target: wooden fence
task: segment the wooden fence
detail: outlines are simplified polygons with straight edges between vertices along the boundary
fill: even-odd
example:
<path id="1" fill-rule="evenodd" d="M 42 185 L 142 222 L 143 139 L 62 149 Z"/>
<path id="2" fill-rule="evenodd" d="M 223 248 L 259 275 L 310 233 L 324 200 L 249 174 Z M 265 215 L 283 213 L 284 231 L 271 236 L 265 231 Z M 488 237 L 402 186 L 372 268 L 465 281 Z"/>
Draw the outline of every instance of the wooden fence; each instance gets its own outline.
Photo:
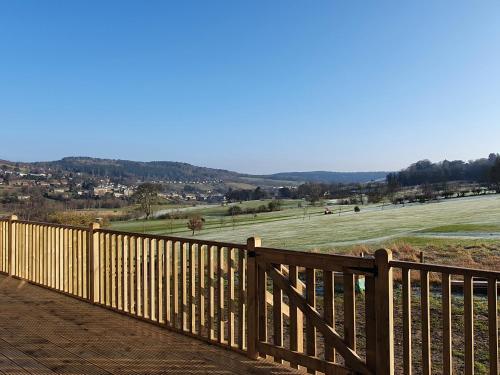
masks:
<path id="1" fill-rule="evenodd" d="M 497 283 L 500 279 L 500 272 L 486 271 L 392 260 L 390 251 L 379 249 L 372 258 L 310 253 L 262 247 L 259 238 L 249 238 L 246 245 L 114 231 L 100 228 L 97 223 L 87 227 L 79 227 L 22 221 L 13 216 L 0 221 L 0 272 L 61 292 L 104 307 L 244 354 L 254 359 L 269 356 L 276 361 L 313 373 L 338 374 L 393 374 L 400 369 L 403 374 L 440 372 L 447 375 L 453 373 L 452 306 L 450 281 L 453 274 L 463 277 L 464 346 L 463 351 L 464 373 L 474 374 L 474 277 L 487 279 L 488 373 L 498 375 L 498 306 Z M 429 297 L 433 292 L 441 297 L 442 328 L 440 333 L 442 358 L 439 370 L 431 360 L 431 344 L 432 330 Z M 403 354 L 395 359 L 395 328 L 394 317 L 401 309 Z M 412 329 L 412 301 L 420 303 L 421 331 L 418 335 Z M 437 291 L 429 286 L 429 274 L 439 274 L 441 288 Z M 412 348 L 418 348 L 421 353 L 421 361 L 413 361 Z M 402 275 L 402 282 L 394 283 L 393 270 Z M 419 281 L 412 281 L 412 271 L 419 274 Z M 394 290 L 394 285 L 401 289 L 401 299 Z"/>

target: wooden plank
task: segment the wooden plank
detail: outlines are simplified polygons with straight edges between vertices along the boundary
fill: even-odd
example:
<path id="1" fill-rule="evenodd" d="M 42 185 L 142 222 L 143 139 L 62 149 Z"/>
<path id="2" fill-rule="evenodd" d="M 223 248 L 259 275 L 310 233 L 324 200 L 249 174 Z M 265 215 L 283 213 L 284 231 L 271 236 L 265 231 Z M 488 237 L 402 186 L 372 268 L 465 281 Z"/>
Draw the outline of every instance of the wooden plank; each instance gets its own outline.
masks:
<path id="1" fill-rule="evenodd" d="M 203 335 L 205 324 L 206 315 L 205 312 L 205 277 L 206 269 L 205 265 L 206 251 L 206 245 L 198 245 L 197 282 L 196 286 L 197 304 L 197 313 L 196 311 L 198 317 L 196 330 L 199 335 Z"/>
<path id="2" fill-rule="evenodd" d="M 234 243 L 218 241 L 214 241 L 202 239 L 198 239 L 191 237 L 188 238 L 184 237 L 169 236 L 161 235 L 157 235 L 144 233 L 140 233 L 140 236 L 147 239 L 165 240 L 169 240 L 173 241 L 178 242 L 188 241 L 192 243 L 204 245 L 209 245 L 225 247 L 231 247 L 235 248 L 245 246 L 240 243 Z M 100 228 L 100 232 L 111 234 L 130 235 L 139 235 L 138 233 L 134 232 L 127 232 L 119 230 L 101 229 Z M 62 225 L 58 225 L 56 226 L 84 229 L 86 229 L 81 227 L 66 226 Z M 336 257 L 351 258 L 355 259 L 358 257 L 341 256 L 333 255 Z M 355 262 L 351 264 L 361 264 L 355 261 Z M 49 224 L 55 227 L 56 225 Z"/>
<path id="3" fill-rule="evenodd" d="M 32 234 L 33 238 L 33 250 L 32 254 L 33 258 L 33 267 L 31 271 L 32 279 L 33 281 L 37 282 L 37 278 L 38 276 L 37 272 L 38 264 L 37 266 L 38 260 L 38 252 L 37 254 L 38 246 L 38 234 L 37 225 L 32 226 L 33 230 Z M 61 234 L 62 230 L 60 229 L 58 230 L 59 242 L 59 252 L 61 253 L 62 248 L 61 241 Z M 59 260 L 59 279 L 61 279 L 62 267 L 61 260 Z M 61 280 L 59 280 L 59 290 L 61 290 L 61 284 L 62 286 Z"/>
<path id="4" fill-rule="evenodd" d="M 79 297 L 83 297 L 83 288 L 84 290 L 83 283 L 84 280 L 83 275 L 83 260 L 84 262 L 83 253 L 83 234 L 84 234 L 83 230 L 78 230 L 77 233 L 77 262 L 78 266 L 77 271 L 77 292 Z"/>
<path id="5" fill-rule="evenodd" d="M 180 318 L 179 293 L 179 247 L 180 245 L 177 241 L 172 244 L 173 255 L 172 256 L 172 262 L 173 284 L 173 310 L 172 327 L 178 327 L 178 322 Z M 180 325 L 180 326 L 182 330 L 182 325 Z"/>
<path id="6" fill-rule="evenodd" d="M 142 300 L 143 318 L 150 318 L 149 301 L 149 276 L 148 267 L 149 255 L 148 255 L 150 244 L 147 238 L 141 238 L 142 246 L 142 288 Z"/>
<path id="7" fill-rule="evenodd" d="M 38 257 L 37 251 L 38 245 L 38 240 L 37 225 L 33 225 L 32 228 L 33 243 L 32 258 L 33 256 L 32 265 L 32 281 L 37 282 L 37 281 L 38 273 L 37 275 Z M 5 255 L 4 253 L 4 255 L 4 266 L 6 262 Z M 3 224 L 1 223 L 0 223 L 1 226 Z M 4 236 L 4 240 L 5 242 L 5 238 Z M 4 270 L 5 272 L 5 267 Z"/>
<path id="8" fill-rule="evenodd" d="M 136 291 L 137 291 L 135 283 L 136 281 L 136 241 L 134 236 L 128 236 L 129 248 L 129 312 L 135 315 L 136 311 Z"/>
<path id="9" fill-rule="evenodd" d="M 356 318 L 355 283 L 355 278 L 354 274 L 345 272 L 343 275 L 344 291 L 344 297 L 343 301 L 344 305 L 344 338 L 347 345 L 354 351 L 356 351 Z"/>
<path id="10" fill-rule="evenodd" d="M 211 340 L 215 340 L 215 256 L 216 258 L 215 249 L 217 249 L 213 246 L 208 246 L 208 293 L 207 308 L 208 312 L 207 329 L 207 337 Z"/>
<path id="11" fill-rule="evenodd" d="M 53 276 L 52 271 L 52 228 L 47 226 L 47 286 L 52 287 Z M 25 226 L 23 223 L 19 227 L 19 246 L 18 250 L 19 256 L 19 276 L 23 277 L 23 256 L 24 254 L 23 249 L 24 241 L 23 230 Z"/>
<path id="12" fill-rule="evenodd" d="M 98 233 L 99 241 L 99 259 L 100 257 L 99 264 L 100 264 L 99 275 L 100 280 L 99 281 L 100 292 L 99 303 L 103 305 L 107 304 L 106 303 L 107 283 L 106 277 L 107 257 L 107 247 L 106 234 L 102 233 Z"/>
<path id="13" fill-rule="evenodd" d="M 68 278 L 69 286 L 68 284 L 69 293 L 74 295 L 75 285 L 75 278 L 74 274 L 75 270 L 75 249 L 74 230 L 69 228 L 68 233 L 68 243 L 69 247 L 68 262 L 69 263 Z M 47 255 L 46 234 L 47 228 L 45 228 L 44 239 L 44 286 L 47 282 Z"/>
<path id="14" fill-rule="evenodd" d="M 28 274 L 28 278 L 31 282 L 35 280 L 34 276 L 35 264 L 35 225 L 31 224 L 29 228 L 29 238 L 30 244 L 29 261 Z M 58 282 L 57 287 L 59 287 L 59 283 Z M 59 234 L 59 231 L 56 232 Z"/>
<path id="15" fill-rule="evenodd" d="M 332 375 L 348 375 L 352 374 L 352 371 L 342 366 L 314 357 L 310 357 L 304 354 L 298 352 L 294 352 L 282 347 L 277 347 L 267 343 L 258 343 L 259 350 L 269 355 L 282 358 L 291 363 L 300 363 L 303 367 L 311 368 L 322 373 Z"/>
<path id="16" fill-rule="evenodd" d="M 421 296 L 421 312 L 422 330 L 421 328 L 422 336 L 422 371 L 423 375 L 431 375 L 431 352 L 430 319 L 429 292 L 429 273 L 424 270 L 420 272 Z"/>
<path id="17" fill-rule="evenodd" d="M 113 265 L 114 261 L 113 252 L 113 237 L 112 233 L 107 235 L 106 248 L 106 284 L 107 288 L 106 293 L 106 306 L 112 306 L 113 300 L 113 288 L 114 284 L 113 279 L 114 281 L 113 274 Z"/>
<path id="18" fill-rule="evenodd" d="M 283 323 L 282 304 L 283 300 L 282 291 L 277 283 L 273 282 L 273 313 L 272 317 L 273 323 L 273 342 L 275 346 L 279 347 L 283 347 Z M 282 359 L 278 356 L 274 356 L 274 361 L 278 363 L 282 363 Z"/>
<path id="19" fill-rule="evenodd" d="M 316 356 L 317 349 L 316 336 L 316 326 L 314 325 L 310 314 L 306 314 L 306 351 L 307 355 L 312 357 Z M 315 310 L 316 306 L 316 284 L 315 269 L 311 268 L 306 268 L 306 301 L 308 305 L 311 309 Z M 311 368 L 308 368 L 308 373 L 315 373 L 315 370 Z"/>
<path id="20" fill-rule="evenodd" d="M 60 229 L 54 226 L 53 231 L 53 274 L 54 272 L 53 278 L 54 276 L 53 283 L 53 288 L 58 289 L 59 289 L 59 242 L 58 244 L 59 236 L 59 231 Z M 82 232 L 82 243 L 83 241 L 83 230 Z M 85 277 L 84 281 L 87 281 L 87 278 Z M 83 295 L 83 288 L 82 290 L 82 297 Z"/>
<path id="21" fill-rule="evenodd" d="M 376 372 L 376 348 L 377 344 L 376 339 L 376 306 L 377 302 L 376 295 L 376 289 L 375 278 L 368 275 L 365 279 L 365 312 L 366 358 L 367 367 L 374 373 Z"/>
<path id="22" fill-rule="evenodd" d="M 40 227 L 39 225 L 35 225 L 35 282 L 40 283 L 40 236 L 41 238 L 40 231 Z M 5 262 L 7 265 L 7 258 L 5 258 Z"/>
<path id="23" fill-rule="evenodd" d="M 335 320 L 334 291 L 335 291 L 334 282 L 333 272 L 329 271 L 323 271 L 324 291 L 324 314 L 325 322 L 335 329 Z M 336 355 L 335 350 L 329 343 L 325 343 L 325 360 L 332 362 L 335 362 Z M 296 281 L 295 285 L 291 284 L 296 287 Z M 290 270 L 291 273 L 291 267 Z"/>
<path id="24" fill-rule="evenodd" d="M 129 281 L 129 254 L 130 256 L 129 249 L 129 236 L 123 236 L 122 241 L 122 250 L 123 258 L 122 269 L 122 287 L 123 285 L 122 294 L 122 302 L 123 310 L 130 313 L 129 298 L 129 292 L 130 288 Z"/>
<path id="25" fill-rule="evenodd" d="M 118 280 L 117 273 L 117 253 L 118 255 L 117 246 L 117 235 L 113 234 L 110 239 L 110 289 L 111 307 L 117 308 L 118 291 L 117 280 Z"/>
<path id="26" fill-rule="evenodd" d="M 184 242 L 185 243 L 181 243 L 181 300 L 182 300 L 180 305 L 181 311 L 180 313 L 181 317 L 181 328 L 183 331 L 187 331 L 187 312 L 188 307 L 187 304 L 187 266 L 188 248 L 188 244 Z"/>
<path id="27" fill-rule="evenodd" d="M 89 247 L 88 240 L 88 231 L 82 231 L 82 274 L 83 281 L 82 286 L 82 297 L 86 299 L 90 297 L 89 290 L 89 282 L 88 278 L 89 274 L 90 260 L 88 251 Z"/>
<path id="28" fill-rule="evenodd" d="M 452 356 L 452 341 L 451 318 L 451 279 L 450 274 L 444 273 L 442 275 L 442 302 L 443 340 L 442 339 L 443 345 L 442 351 L 443 355 L 443 375 L 451 375 L 453 371 Z"/>
<path id="29" fill-rule="evenodd" d="M 136 263 L 135 278 L 136 276 L 135 283 L 136 286 L 135 291 L 135 300 L 136 312 L 137 316 L 143 316 L 143 312 L 142 287 L 142 264 L 143 250 L 142 252 L 143 244 L 143 240 L 139 237 L 135 237 L 135 255 Z"/>
<path id="30" fill-rule="evenodd" d="M 454 275 L 468 275 L 472 277 L 482 278 L 486 278 L 494 277 L 500 279 L 500 271 L 491 271 L 478 269 L 459 267 L 433 264 L 412 262 L 390 260 L 390 267 L 401 268 L 409 268 L 415 270 L 424 270 L 428 272 L 444 273 L 448 273 Z"/>
<path id="31" fill-rule="evenodd" d="M 37 278 L 37 245 L 38 241 L 37 232 L 37 227 L 36 225 L 32 225 L 32 259 L 31 280 L 35 282 L 36 282 Z M 2 245 L 2 241 L 1 234 L 0 235 L 0 246 Z M 1 228 L 2 224 L 0 221 L 0 226 Z M 4 268 L 0 267 L 0 271 Z M 3 261 L 5 262 L 5 257 Z"/>
<path id="32" fill-rule="evenodd" d="M 78 295 L 78 269 L 79 265 L 78 260 L 78 252 L 79 248 L 78 239 L 78 230 L 73 228 L 72 233 L 72 240 L 73 244 L 72 253 L 73 254 L 72 261 L 73 261 L 72 278 L 73 285 L 72 294 L 77 295 Z"/>
<path id="33" fill-rule="evenodd" d="M 403 279 L 402 290 L 403 324 L 403 370 L 404 374 L 408 375 L 412 375 L 412 332 L 411 334 L 412 326 L 411 297 L 411 269 L 402 269 L 402 275 Z"/>
<path id="34" fill-rule="evenodd" d="M 303 315 L 302 313 L 293 302 L 294 301 L 290 300 L 290 311 L 289 315 L 290 319 L 290 350 L 299 353 L 303 353 Z M 295 266 L 290 266 L 288 275 L 291 286 L 298 290 L 298 285 L 299 281 L 298 274 L 298 268 Z M 290 366 L 294 368 L 298 368 L 298 363 L 299 362 L 295 361 L 290 362 Z"/>
<path id="35" fill-rule="evenodd" d="M 341 255 L 315 253 L 290 250 L 277 249 L 261 247 L 257 252 L 259 261 L 270 264 L 276 264 L 293 265 L 306 268 L 324 269 L 330 271 L 342 272 L 347 268 L 357 268 L 359 273 L 363 268 L 368 272 L 373 273 L 374 265 L 374 259 Z"/>
<path id="36" fill-rule="evenodd" d="M 498 343 L 499 339 L 498 332 L 498 309 L 497 304 L 498 298 L 497 285 L 497 281 L 495 277 L 490 277 L 488 281 L 488 317 L 489 339 L 489 357 L 490 375 L 496 375 L 500 373 L 499 362 L 499 356 Z"/>
<path id="37" fill-rule="evenodd" d="M 32 250 L 33 246 L 32 229 L 33 225 L 29 224 L 27 226 L 26 238 L 27 246 L 25 272 L 26 276 L 25 276 L 27 280 L 32 280 L 31 276 L 32 264 Z M 1 248 L 1 243 L 0 246 Z"/>
<path id="38" fill-rule="evenodd" d="M 44 226 L 43 227 L 43 257 L 43 285 L 47 285 L 48 283 L 48 260 L 47 262 L 48 256 L 48 227 Z M 72 289 L 72 284 L 70 284 L 70 285 Z"/>
<path id="39" fill-rule="evenodd" d="M 0 272 L 5 272 L 5 252 L 4 235 L 5 231 L 4 226 L 4 221 L 0 221 Z"/>
<path id="40" fill-rule="evenodd" d="M 258 342 L 268 342 L 267 315 L 268 317 L 267 310 L 266 296 L 267 288 L 267 273 L 265 268 L 260 264 L 258 264 L 257 271 L 257 285 L 258 307 Z M 260 356 L 263 356 L 262 353 L 259 353 Z"/>
<path id="41" fill-rule="evenodd" d="M 464 353 L 465 375 L 474 375 L 474 334 L 473 301 L 473 278 L 467 274 L 464 278 L 464 340 L 465 344 Z"/>
<path id="42" fill-rule="evenodd" d="M 235 289 L 234 254 L 234 248 L 227 248 L 227 275 L 228 287 L 227 285 L 228 310 L 227 314 L 228 328 L 228 345 L 232 348 L 235 344 L 235 316 L 234 307 L 235 293 Z"/>
<path id="43" fill-rule="evenodd" d="M 123 236 L 119 235 L 120 236 L 116 236 L 116 290 L 116 307 L 120 310 L 124 310 L 123 305 L 123 246 Z"/>
<path id="44" fill-rule="evenodd" d="M 190 333 L 195 333 L 196 329 L 196 259 L 197 245 L 193 243 L 190 243 L 189 246 L 190 251 L 188 272 L 189 278 L 188 308 L 188 329 Z"/>
<path id="45" fill-rule="evenodd" d="M 247 264 L 246 253 L 242 248 L 237 249 L 238 255 L 238 347 L 241 351 L 245 349 L 246 338 L 245 334 L 246 324 L 246 302 L 247 298 L 246 294 L 247 270 Z"/>
<path id="46" fill-rule="evenodd" d="M 24 251 L 23 274 L 23 278 L 27 280 L 30 280 L 31 261 L 31 251 L 32 247 L 31 240 L 31 236 L 30 234 L 32 225 L 30 224 L 26 224 L 24 230 L 23 236 L 24 236 Z"/>
<path id="47" fill-rule="evenodd" d="M 218 295 L 217 310 L 217 327 L 218 325 L 217 334 L 217 341 L 222 344 L 225 340 L 225 322 L 224 311 L 225 313 L 224 304 L 225 295 L 224 290 L 225 290 L 224 281 L 224 274 L 223 270 L 224 266 L 224 247 L 218 247 L 217 250 L 218 259 L 217 266 L 217 291 Z"/>
<path id="48" fill-rule="evenodd" d="M 164 260 L 165 270 L 164 274 L 165 280 L 165 323 L 168 325 L 172 324 L 172 310 L 171 306 L 172 290 L 171 284 L 172 268 L 172 250 L 173 246 L 171 241 L 165 241 L 165 256 Z"/>
<path id="49" fill-rule="evenodd" d="M 157 288 L 156 301 L 157 299 L 156 308 L 156 320 L 161 323 L 164 323 L 164 267 L 165 241 L 157 240 L 156 251 L 157 256 L 156 261 L 157 270 L 156 275 L 156 282 Z"/>
<path id="50" fill-rule="evenodd" d="M 148 240 L 149 246 L 149 255 L 148 259 L 149 265 L 149 309 L 150 319 L 154 321 L 156 320 L 155 311 L 156 313 L 156 294 L 157 296 L 156 287 L 156 250 L 157 240 L 155 239 Z"/>
<path id="51" fill-rule="evenodd" d="M 64 229 L 62 228 L 58 228 L 58 234 L 59 240 L 58 238 L 59 254 L 59 290 L 62 291 L 64 290 L 64 274 L 65 270 L 64 257 Z M 35 239 L 35 256 L 37 256 L 37 251 L 38 239 Z M 35 272 L 37 272 L 36 270 L 37 264 L 36 266 L 37 260 L 35 260 Z M 37 236 L 36 225 L 34 235 Z"/>
<path id="52" fill-rule="evenodd" d="M 39 260 L 38 251 L 38 245 L 39 241 L 38 230 L 38 225 L 33 225 L 33 274 L 32 272 L 33 277 L 33 281 L 38 282 L 38 258 Z M 6 264 L 7 260 L 5 256 L 5 251 L 4 253 L 4 265 Z M 6 248 L 5 245 L 5 235 L 4 238 L 4 249 Z M 5 266 L 4 267 L 4 271 L 6 271 Z"/>

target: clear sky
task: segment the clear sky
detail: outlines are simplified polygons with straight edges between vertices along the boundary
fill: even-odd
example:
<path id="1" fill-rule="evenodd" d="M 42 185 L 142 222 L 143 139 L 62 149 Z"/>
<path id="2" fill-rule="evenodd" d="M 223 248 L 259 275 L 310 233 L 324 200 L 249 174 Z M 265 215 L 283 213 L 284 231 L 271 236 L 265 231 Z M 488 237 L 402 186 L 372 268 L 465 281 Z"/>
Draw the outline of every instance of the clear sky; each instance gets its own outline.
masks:
<path id="1" fill-rule="evenodd" d="M 304 170 L 395 170 L 420 159 L 472 159 L 500 151 L 500 1 L 439 0 L 413 1 L 300 1 L 290 0 L 136 1 L 0 0 L 0 158 L 19 161 L 52 160 L 73 155 L 138 160 L 173 160 L 252 173 Z"/>

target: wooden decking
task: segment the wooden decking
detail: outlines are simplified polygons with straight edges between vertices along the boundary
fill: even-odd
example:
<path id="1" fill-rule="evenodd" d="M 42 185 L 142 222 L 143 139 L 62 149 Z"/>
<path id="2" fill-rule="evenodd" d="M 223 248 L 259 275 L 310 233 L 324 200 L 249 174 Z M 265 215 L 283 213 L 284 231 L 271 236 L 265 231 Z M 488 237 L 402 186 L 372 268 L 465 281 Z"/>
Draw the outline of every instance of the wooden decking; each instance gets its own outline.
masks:
<path id="1" fill-rule="evenodd" d="M 19 280 L 0 275 L 0 374 L 204 374 L 291 374 L 295 371 L 267 361 L 251 361 L 244 356 L 164 329 L 90 304 Z"/>

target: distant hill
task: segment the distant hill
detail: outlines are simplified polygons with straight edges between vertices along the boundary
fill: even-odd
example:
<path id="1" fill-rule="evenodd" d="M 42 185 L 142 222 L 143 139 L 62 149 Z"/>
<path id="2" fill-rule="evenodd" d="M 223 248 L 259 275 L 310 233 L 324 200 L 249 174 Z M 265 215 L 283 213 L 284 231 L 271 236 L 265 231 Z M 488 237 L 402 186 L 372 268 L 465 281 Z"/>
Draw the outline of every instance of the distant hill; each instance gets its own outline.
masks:
<path id="1" fill-rule="evenodd" d="M 145 162 L 115 159 L 106 159 L 87 157 L 65 157 L 60 160 L 43 162 L 18 162 L 0 161 L 0 165 L 5 164 L 10 166 L 34 171 L 49 170 L 53 172 L 65 172 L 80 173 L 95 177 L 104 177 L 130 179 L 176 181 L 218 181 L 244 183 L 259 186 L 276 186 L 276 184 L 285 184 L 296 185 L 303 182 L 348 183 L 366 182 L 385 179 L 387 172 L 334 172 L 322 171 L 300 172 L 286 172 L 267 175 L 256 175 L 242 174 L 232 171 L 197 166 L 182 162 L 166 161 L 157 161 Z"/>
<path id="2" fill-rule="evenodd" d="M 384 180 L 388 172 L 377 171 L 375 172 L 340 172 L 318 171 L 312 171 L 308 172 L 286 172 L 273 174 L 260 177 L 276 180 L 283 180 L 305 182 L 341 183 L 361 183 L 380 180 Z"/>
<path id="3" fill-rule="evenodd" d="M 220 180 L 233 179 L 238 177 L 237 173 L 225 170 L 202 167 L 195 166 L 187 163 L 167 161 L 161 161 L 141 162 L 125 160 L 104 159 L 85 157 L 66 157 L 60 160 L 48 162 L 40 162 L 30 163 L 35 167 L 51 168 L 52 170 L 84 173 L 96 177 L 133 178 L 138 178 L 144 180 L 172 180 L 187 181 Z"/>

